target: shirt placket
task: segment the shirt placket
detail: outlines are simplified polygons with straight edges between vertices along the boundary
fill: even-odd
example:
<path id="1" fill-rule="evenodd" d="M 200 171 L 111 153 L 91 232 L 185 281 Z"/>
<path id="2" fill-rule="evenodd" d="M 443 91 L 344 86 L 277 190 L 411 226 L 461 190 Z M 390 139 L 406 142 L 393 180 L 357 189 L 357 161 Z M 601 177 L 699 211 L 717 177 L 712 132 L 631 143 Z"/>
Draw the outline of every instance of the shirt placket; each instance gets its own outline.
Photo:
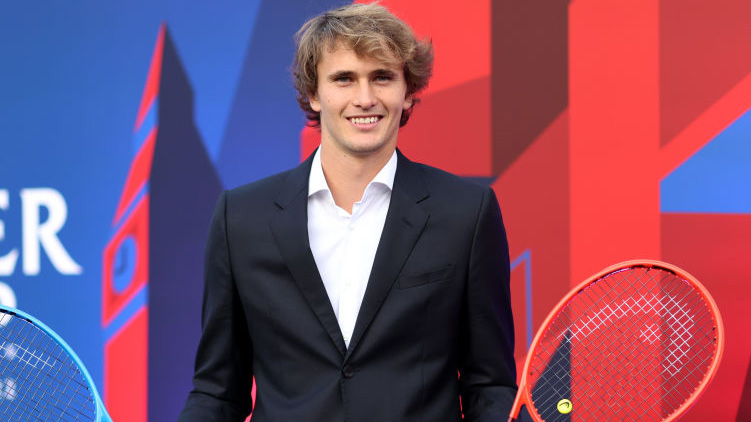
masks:
<path id="1" fill-rule="evenodd" d="M 351 339 L 361 303 L 360 287 L 362 274 L 362 235 L 359 233 L 363 202 L 354 204 L 352 214 L 347 224 L 345 247 L 342 261 L 341 284 L 339 307 L 339 323 L 345 343 L 348 347 Z"/>

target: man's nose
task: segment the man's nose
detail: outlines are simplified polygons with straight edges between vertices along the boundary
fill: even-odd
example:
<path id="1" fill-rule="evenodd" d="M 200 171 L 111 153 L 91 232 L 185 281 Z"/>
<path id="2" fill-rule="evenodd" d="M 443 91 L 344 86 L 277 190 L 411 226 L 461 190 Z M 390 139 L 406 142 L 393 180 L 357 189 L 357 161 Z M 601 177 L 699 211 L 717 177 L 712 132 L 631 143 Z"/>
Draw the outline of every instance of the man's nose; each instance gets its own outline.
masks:
<path id="1" fill-rule="evenodd" d="M 355 99 L 354 100 L 354 105 L 364 109 L 372 108 L 377 102 L 375 94 L 373 87 L 368 83 L 367 82 L 359 84 Z"/>

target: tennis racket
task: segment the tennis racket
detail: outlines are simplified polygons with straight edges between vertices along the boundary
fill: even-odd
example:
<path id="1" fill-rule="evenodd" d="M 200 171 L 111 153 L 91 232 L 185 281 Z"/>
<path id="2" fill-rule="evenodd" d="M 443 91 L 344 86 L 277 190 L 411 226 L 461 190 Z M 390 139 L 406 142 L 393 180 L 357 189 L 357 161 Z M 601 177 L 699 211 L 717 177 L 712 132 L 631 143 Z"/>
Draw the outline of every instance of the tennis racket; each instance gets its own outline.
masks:
<path id="1" fill-rule="evenodd" d="M 706 289 L 693 277 L 677 267 L 657 261 L 628 261 L 607 268 L 576 287 L 559 302 L 538 331 L 527 356 L 519 390 L 508 421 L 515 421 L 523 403 L 536 422 L 605 421 L 663 422 L 674 421 L 688 410 L 706 388 L 717 370 L 723 350 L 724 333 L 719 310 Z"/>
<path id="2" fill-rule="evenodd" d="M 0 306 L 0 420 L 11 422 L 40 421 L 51 422 L 63 421 L 112 422 L 105 409 L 89 374 L 76 354 L 60 337 L 44 324 L 30 315 L 16 309 Z"/>

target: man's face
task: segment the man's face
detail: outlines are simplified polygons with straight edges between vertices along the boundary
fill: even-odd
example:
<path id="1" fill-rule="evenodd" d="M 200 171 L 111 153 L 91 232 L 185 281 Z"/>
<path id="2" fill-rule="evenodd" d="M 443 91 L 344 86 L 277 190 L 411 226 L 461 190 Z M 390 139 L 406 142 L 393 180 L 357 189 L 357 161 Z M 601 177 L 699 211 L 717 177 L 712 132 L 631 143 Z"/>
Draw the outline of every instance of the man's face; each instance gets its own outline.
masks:
<path id="1" fill-rule="evenodd" d="M 376 155 L 380 152 L 389 153 L 395 148 L 402 110 L 412 105 L 412 99 L 406 97 L 407 87 L 402 68 L 380 62 L 370 58 L 359 58 L 353 50 L 338 42 L 333 50 L 325 50 L 317 68 L 318 76 L 318 87 L 317 94 L 309 99 L 312 109 L 320 113 L 321 121 L 322 145 L 326 148 L 332 148 L 343 154 L 362 156 Z"/>

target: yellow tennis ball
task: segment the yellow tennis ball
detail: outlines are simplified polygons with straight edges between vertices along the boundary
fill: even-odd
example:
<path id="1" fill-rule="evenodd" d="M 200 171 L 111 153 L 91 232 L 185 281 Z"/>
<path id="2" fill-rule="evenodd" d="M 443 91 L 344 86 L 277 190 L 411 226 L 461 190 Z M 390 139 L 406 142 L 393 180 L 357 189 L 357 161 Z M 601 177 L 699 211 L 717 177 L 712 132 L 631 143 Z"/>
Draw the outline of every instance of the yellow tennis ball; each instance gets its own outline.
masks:
<path id="1" fill-rule="evenodd" d="M 557 404 L 557 410 L 562 414 L 567 414 L 571 412 L 573 406 L 570 400 L 566 399 L 561 399 Z"/>

